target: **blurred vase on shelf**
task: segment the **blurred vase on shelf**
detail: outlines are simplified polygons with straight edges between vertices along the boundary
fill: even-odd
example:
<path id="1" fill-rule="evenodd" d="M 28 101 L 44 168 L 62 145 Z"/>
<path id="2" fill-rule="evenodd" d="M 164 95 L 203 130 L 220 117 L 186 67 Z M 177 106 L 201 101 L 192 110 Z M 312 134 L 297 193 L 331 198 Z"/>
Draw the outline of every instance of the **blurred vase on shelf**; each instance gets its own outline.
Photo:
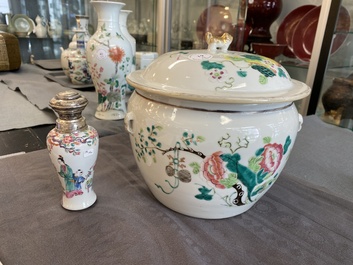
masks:
<path id="1" fill-rule="evenodd" d="M 61 37 L 62 35 L 62 25 L 60 21 L 56 19 L 54 19 L 54 20 L 48 23 L 48 34 L 51 38 L 55 40 Z"/>
<path id="2" fill-rule="evenodd" d="M 13 14 L 9 13 L 4 14 L 6 15 L 7 25 L 7 31 L 10 33 L 15 33 L 16 29 L 14 25 L 13 24 L 12 19 L 12 15 Z"/>
<path id="3" fill-rule="evenodd" d="M 133 63 L 133 54 L 132 47 L 128 39 L 124 37 L 119 24 L 120 11 L 125 5 L 125 3 L 109 1 L 92 1 L 91 3 L 96 11 L 98 18 L 97 30 L 90 39 L 87 44 L 87 59 L 92 78 L 98 97 L 98 104 L 95 115 L 96 118 L 106 120 L 119 120 L 124 118 L 126 114 L 126 102 L 125 97 L 128 86 L 126 81 L 126 77 L 131 71 Z"/>
<path id="4" fill-rule="evenodd" d="M 60 47 L 61 51 L 61 66 L 66 76 L 70 78 L 69 63 L 68 59 L 71 53 L 76 51 L 77 45 L 75 40 L 75 42 L 71 41 L 69 44 L 69 47 L 66 49 L 65 49 L 62 47 Z M 74 37 L 76 35 L 75 33 Z M 74 38 L 76 39 L 76 37 Z"/>
<path id="5" fill-rule="evenodd" d="M 76 30 L 76 49 L 71 52 L 70 53 L 68 58 L 69 74 L 71 81 L 73 84 L 78 85 L 91 84 L 92 82 L 91 76 L 89 72 L 89 69 L 86 57 L 85 36 L 85 31 L 83 30 Z"/>
<path id="6" fill-rule="evenodd" d="M 88 29 L 89 23 L 89 17 L 85 15 L 76 15 L 75 17 L 78 31 L 79 30 L 85 31 L 84 38 L 86 45 L 91 36 Z M 74 35 L 72 41 L 75 42 L 76 40 L 76 35 Z"/>
<path id="7" fill-rule="evenodd" d="M 65 49 L 62 47 L 60 47 L 61 51 L 61 65 L 64 72 L 66 76 L 70 78 L 69 64 L 68 59 L 71 53 L 75 52 L 77 48 L 77 36 L 76 38 L 77 33 L 75 31 L 74 34 L 70 43 L 67 49 Z M 84 36 L 85 48 L 87 45 L 87 43 L 90 37 L 91 37 L 88 30 L 88 25 L 89 17 L 87 16 L 81 15 L 77 15 L 75 16 L 76 20 L 77 29 L 84 32 Z"/>
<path id="8" fill-rule="evenodd" d="M 270 27 L 274 21 L 278 18 L 282 10 L 282 0 L 249 0 L 248 3 L 246 23 L 251 27 L 251 31 L 248 40 L 251 44 L 252 42 L 267 43 L 271 42 L 272 37 L 270 31 Z"/>
<path id="9" fill-rule="evenodd" d="M 48 27 L 48 26 L 47 22 L 45 18 L 39 15 L 37 15 L 35 19 L 36 25 L 34 31 L 35 35 L 39 38 L 43 38 L 47 37 Z"/>

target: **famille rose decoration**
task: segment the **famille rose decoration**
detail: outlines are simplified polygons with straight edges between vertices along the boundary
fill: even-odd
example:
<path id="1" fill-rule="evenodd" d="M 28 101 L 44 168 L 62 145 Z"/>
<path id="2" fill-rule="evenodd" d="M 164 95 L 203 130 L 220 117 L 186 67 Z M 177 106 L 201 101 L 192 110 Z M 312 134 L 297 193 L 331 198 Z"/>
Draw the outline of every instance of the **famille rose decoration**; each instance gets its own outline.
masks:
<path id="1" fill-rule="evenodd" d="M 119 21 L 120 28 L 122 32 L 124 37 L 129 41 L 132 47 L 133 59 L 132 65 L 131 72 L 136 70 L 136 40 L 129 32 L 127 26 L 127 22 L 128 16 L 133 12 L 130 10 L 121 10 L 120 14 Z"/>
<path id="2" fill-rule="evenodd" d="M 125 120 L 125 126 L 130 135 L 131 144 L 137 164 L 147 185 L 155 197 L 163 204 L 174 211 L 187 215 L 200 218 L 213 219 L 225 218 L 241 214 L 250 209 L 270 188 L 278 178 L 288 159 L 303 121 L 293 102 L 310 95 L 310 89 L 306 84 L 291 79 L 287 71 L 277 62 L 269 58 L 249 53 L 226 51 L 220 38 L 212 38 L 210 50 L 187 50 L 165 53 L 152 62 L 145 70 L 138 70 L 130 74 L 127 78 L 128 83 L 135 88 L 128 105 L 128 110 Z"/>
<path id="3" fill-rule="evenodd" d="M 128 85 L 126 81 L 126 77 L 131 71 L 134 63 L 133 56 L 132 47 L 129 41 L 123 34 L 120 28 L 119 21 L 120 12 L 125 3 L 105 1 L 90 1 L 96 11 L 98 18 L 98 23 L 97 30 L 90 39 L 87 44 L 87 58 L 91 75 L 98 97 L 98 104 L 95 116 L 96 118 L 106 120 L 117 120 L 125 118 L 126 113 L 126 102 L 125 98 Z"/>
<path id="4" fill-rule="evenodd" d="M 75 91 L 65 91 L 59 93 L 51 99 L 49 105 L 59 116 L 56 122 L 56 127 L 49 132 L 47 136 L 47 147 L 52 162 L 55 168 L 63 189 L 62 202 L 63 208 L 70 210 L 83 210 L 93 205 L 97 198 L 96 194 L 93 189 L 93 179 L 95 166 L 98 154 L 99 139 L 97 131 L 92 127 L 86 124 L 85 118 L 82 116 L 82 112 L 88 103 L 88 100 Z"/>

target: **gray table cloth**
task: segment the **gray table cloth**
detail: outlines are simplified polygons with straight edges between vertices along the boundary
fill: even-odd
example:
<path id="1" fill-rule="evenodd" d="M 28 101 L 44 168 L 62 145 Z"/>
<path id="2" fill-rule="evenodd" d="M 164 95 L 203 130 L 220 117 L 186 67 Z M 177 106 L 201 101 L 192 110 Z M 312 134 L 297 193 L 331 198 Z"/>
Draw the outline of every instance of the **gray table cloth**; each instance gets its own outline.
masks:
<path id="1" fill-rule="evenodd" d="M 56 116 L 53 111 L 49 108 L 49 100 L 61 91 L 70 90 L 75 90 L 86 97 L 89 102 L 83 113 L 88 123 L 96 128 L 101 136 L 111 135 L 118 132 L 122 127 L 122 121 L 110 121 L 100 120 L 94 117 L 94 115 L 97 105 L 98 97 L 93 88 L 87 91 L 87 88 L 80 90 L 65 87 L 55 82 L 48 80 L 45 75 L 53 72 L 40 68 L 39 66 L 28 64 L 22 64 L 20 70 L 13 72 L 0 72 L 0 92 L 3 97 L 3 102 L 0 106 L 0 131 L 30 127 L 46 124 L 55 124 Z"/>
<path id="2" fill-rule="evenodd" d="M 116 134 L 101 138 L 99 153 L 95 174 L 94 187 L 99 199 L 94 206 L 84 211 L 70 212 L 59 206 L 62 190 L 46 149 L 0 160 L 0 260 L 4 265 L 25 264 L 220 264 L 353 264 L 353 166 L 351 153 L 353 149 L 353 132 L 323 123 L 315 115 L 304 118 L 304 126 L 299 134 L 290 158 L 283 172 L 275 184 L 250 210 L 239 216 L 218 220 L 206 220 L 189 217 L 175 212 L 160 204 L 148 190 L 135 163 L 127 133 L 123 129 Z"/>

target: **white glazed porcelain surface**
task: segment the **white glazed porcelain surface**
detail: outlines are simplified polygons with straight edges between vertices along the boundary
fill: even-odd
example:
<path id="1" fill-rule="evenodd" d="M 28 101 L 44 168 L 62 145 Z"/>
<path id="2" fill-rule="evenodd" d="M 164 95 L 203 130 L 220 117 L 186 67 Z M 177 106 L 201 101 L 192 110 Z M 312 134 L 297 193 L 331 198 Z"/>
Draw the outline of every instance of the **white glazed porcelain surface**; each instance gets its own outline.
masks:
<path id="1" fill-rule="evenodd" d="M 138 89 L 150 93 L 176 98 L 198 101 L 209 102 L 232 103 L 257 103 L 290 102 L 303 98 L 309 95 L 310 89 L 303 83 L 291 79 L 285 68 L 275 61 L 265 57 L 253 54 L 229 51 L 225 52 L 219 51 L 213 52 L 205 50 L 191 50 L 189 51 L 181 51 L 171 52 L 161 55 L 155 60 L 143 71 L 135 71 L 128 76 L 128 83 Z"/>
<path id="2" fill-rule="evenodd" d="M 99 138 L 96 130 L 89 125 L 88 128 L 80 132 L 68 133 L 59 133 L 55 128 L 48 133 L 47 140 L 47 147 L 49 151 L 51 160 L 58 174 L 63 190 L 62 205 L 65 209 L 72 210 L 80 210 L 85 209 L 94 204 L 97 198 L 92 186 L 93 182 L 94 169 L 98 154 Z M 59 156 L 63 158 L 63 162 L 59 160 Z"/>
<path id="3" fill-rule="evenodd" d="M 126 112 L 126 103 L 125 99 L 128 86 L 126 79 L 126 75 L 130 73 L 133 62 L 133 57 L 132 48 L 128 40 L 123 37 L 119 24 L 120 9 L 126 4 L 120 2 L 102 1 L 90 1 L 97 13 L 98 17 L 98 23 L 97 30 L 90 39 L 87 44 L 87 59 L 92 78 L 98 97 L 98 105 L 95 114 L 95 118 L 106 120 L 115 120 L 124 119 Z"/>
<path id="4" fill-rule="evenodd" d="M 37 24 L 34 29 L 34 31 L 37 37 L 39 38 L 43 38 L 47 37 L 48 25 L 45 18 L 41 17 L 42 16 L 37 15 L 35 20 Z"/>
<path id="5" fill-rule="evenodd" d="M 195 217 L 215 219 L 230 217 L 243 213 L 253 206 L 275 182 L 287 161 L 302 122 L 293 103 L 278 105 L 276 110 L 256 111 L 256 106 L 245 106 L 244 111 L 231 111 L 227 112 L 202 110 L 180 107 L 158 102 L 139 95 L 139 91 L 135 91 L 130 99 L 125 124 L 129 132 L 133 151 L 139 168 L 149 188 L 157 199 L 167 207 L 180 213 Z"/>

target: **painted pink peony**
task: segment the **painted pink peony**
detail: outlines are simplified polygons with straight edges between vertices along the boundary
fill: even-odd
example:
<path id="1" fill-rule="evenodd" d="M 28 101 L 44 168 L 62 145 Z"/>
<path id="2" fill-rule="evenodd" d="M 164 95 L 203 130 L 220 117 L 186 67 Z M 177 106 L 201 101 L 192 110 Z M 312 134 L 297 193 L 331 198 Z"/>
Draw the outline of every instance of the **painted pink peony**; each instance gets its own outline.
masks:
<path id="1" fill-rule="evenodd" d="M 263 159 L 260 163 L 261 168 L 263 168 L 265 172 L 275 172 L 279 166 L 281 162 L 283 155 L 283 148 L 281 144 L 271 143 L 273 144 L 267 144 L 264 146 L 264 150 L 262 154 L 263 158 Z"/>
<path id="2" fill-rule="evenodd" d="M 220 151 L 214 153 L 210 156 L 204 159 L 203 172 L 204 177 L 212 183 L 218 188 L 224 189 L 225 187 L 224 185 L 220 184 L 219 180 L 224 179 L 225 170 L 223 166 L 223 162 L 220 156 L 223 153 Z"/>

